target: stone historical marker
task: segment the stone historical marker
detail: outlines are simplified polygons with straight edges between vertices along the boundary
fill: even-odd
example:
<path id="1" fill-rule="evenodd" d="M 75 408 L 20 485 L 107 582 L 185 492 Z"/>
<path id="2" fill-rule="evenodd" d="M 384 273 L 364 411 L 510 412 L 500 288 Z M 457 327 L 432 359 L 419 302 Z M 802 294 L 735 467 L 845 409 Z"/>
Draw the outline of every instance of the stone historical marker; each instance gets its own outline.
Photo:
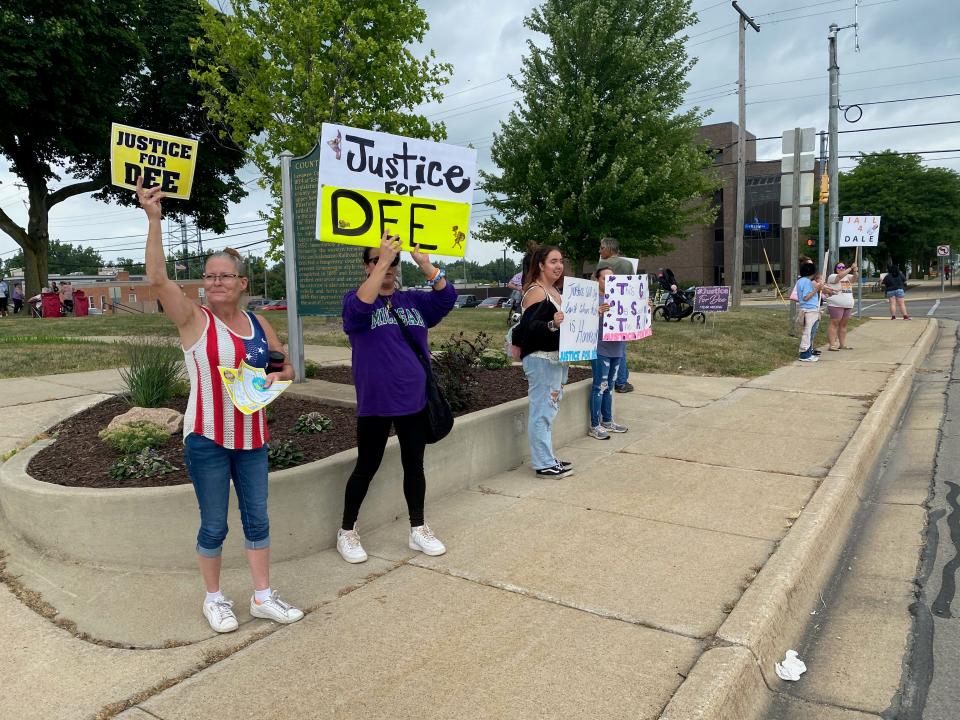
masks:
<path id="1" fill-rule="evenodd" d="M 293 199 L 292 210 L 296 252 L 296 269 L 298 296 L 298 310 L 300 316 L 340 316 L 342 307 L 342 297 L 348 290 L 355 289 L 364 279 L 361 263 L 361 248 L 321 242 L 317 239 L 317 204 L 320 146 L 316 145 L 307 155 L 293 158 L 290 167 L 292 195 Z"/>

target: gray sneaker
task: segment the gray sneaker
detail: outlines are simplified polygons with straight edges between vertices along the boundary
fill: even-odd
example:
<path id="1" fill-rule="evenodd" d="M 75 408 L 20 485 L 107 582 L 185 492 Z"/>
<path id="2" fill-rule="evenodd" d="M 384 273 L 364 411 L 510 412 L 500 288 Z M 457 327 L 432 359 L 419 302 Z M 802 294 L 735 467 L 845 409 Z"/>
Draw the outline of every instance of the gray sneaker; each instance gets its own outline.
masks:
<path id="1" fill-rule="evenodd" d="M 609 440 L 610 436 L 606 430 L 601 426 L 596 426 L 590 428 L 588 432 L 588 436 L 600 440 Z"/>
<path id="2" fill-rule="evenodd" d="M 626 433 L 628 430 L 628 428 L 613 421 L 601 423 L 601 427 L 609 433 Z"/>

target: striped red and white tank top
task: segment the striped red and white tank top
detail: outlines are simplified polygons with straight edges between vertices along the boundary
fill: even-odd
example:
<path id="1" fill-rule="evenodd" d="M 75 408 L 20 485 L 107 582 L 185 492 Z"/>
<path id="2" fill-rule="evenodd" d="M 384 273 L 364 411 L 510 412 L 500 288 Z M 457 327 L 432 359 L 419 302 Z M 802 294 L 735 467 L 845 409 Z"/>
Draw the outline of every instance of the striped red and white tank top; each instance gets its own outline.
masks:
<path id="1" fill-rule="evenodd" d="M 190 381 L 191 389 L 184 418 L 184 436 L 197 433 L 228 449 L 258 449 L 269 440 L 265 412 L 261 410 L 249 415 L 242 414 L 233 404 L 222 382 L 218 366 L 237 368 L 243 360 L 250 366 L 266 368 L 269 351 L 267 340 L 259 322 L 251 313 L 245 313 L 251 325 L 251 336 L 241 336 L 231 330 L 206 307 L 200 307 L 206 316 L 206 325 L 199 339 L 189 348 L 184 350 L 185 364 Z"/>

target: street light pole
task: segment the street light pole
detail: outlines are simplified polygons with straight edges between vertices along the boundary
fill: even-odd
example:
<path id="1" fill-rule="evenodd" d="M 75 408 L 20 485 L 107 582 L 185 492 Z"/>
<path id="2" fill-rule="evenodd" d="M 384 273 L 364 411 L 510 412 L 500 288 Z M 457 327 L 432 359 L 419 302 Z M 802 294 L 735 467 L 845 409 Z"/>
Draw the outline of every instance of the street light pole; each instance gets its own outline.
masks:
<path id="1" fill-rule="evenodd" d="M 744 238 L 745 176 L 746 153 L 745 142 L 746 106 L 745 99 L 745 40 L 746 26 L 748 22 L 756 32 L 760 31 L 759 26 L 739 6 L 736 0 L 732 0 L 732 6 L 740 16 L 739 31 L 738 121 L 737 158 L 736 224 L 735 229 L 731 286 L 732 305 L 738 308 L 741 301 L 742 285 Z"/>

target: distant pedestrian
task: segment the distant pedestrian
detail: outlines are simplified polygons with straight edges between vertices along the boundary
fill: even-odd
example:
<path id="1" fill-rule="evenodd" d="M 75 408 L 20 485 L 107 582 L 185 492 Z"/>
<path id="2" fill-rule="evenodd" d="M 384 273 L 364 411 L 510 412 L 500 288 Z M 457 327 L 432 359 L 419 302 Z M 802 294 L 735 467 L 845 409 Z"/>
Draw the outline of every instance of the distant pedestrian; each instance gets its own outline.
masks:
<path id="1" fill-rule="evenodd" d="M 610 440 L 610 433 L 626 433 L 628 428 L 615 422 L 613 415 L 613 389 L 620 365 L 626 362 L 626 341 L 602 341 L 604 315 L 609 309 L 609 304 L 605 302 L 599 305 L 599 330 L 597 350 L 597 358 L 592 360 L 593 380 L 590 399 L 590 428 L 587 435 L 598 440 Z M 614 273 L 608 266 L 598 270 L 596 277 L 599 283 L 599 291 L 602 299 L 605 291 L 605 278 Z"/>
<path id="2" fill-rule="evenodd" d="M 600 242 L 600 260 L 597 265 L 595 274 L 599 274 L 601 270 L 609 268 L 614 275 L 622 276 L 634 274 L 633 264 L 627 259 L 620 256 L 619 241 L 612 237 L 603 237 Z M 633 385 L 628 382 L 629 372 L 625 356 L 619 366 L 618 373 L 615 379 L 615 392 L 626 393 L 634 390 Z"/>
<path id="3" fill-rule="evenodd" d="M 301 620 L 305 613 L 280 599 L 270 584 L 270 525 L 267 509 L 268 487 L 268 428 L 264 409 L 244 415 L 234 405 L 222 381 L 218 367 L 238 368 L 242 362 L 265 370 L 273 352 L 283 356 L 282 371 L 267 373 L 264 387 L 269 387 L 275 380 L 294 380 L 294 374 L 275 329 L 266 321 L 239 308 L 249 282 L 242 256 L 233 248 L 211 254 L 205 261 L 203 283 L 210 306 L 202 308 L 187 299 L 167 274 L 161 230 L 161 201 L 164 196 L 158 187 L 144 190 L 138 181 L 137 196 L 149 222 L 145 256 L 147 281 L 165 303 L 166 316 L 177 326 L 191 388 L 184 418 L 184 458 L 199 504 L 200 522 L 196 545 L 198 563 L 207 594 L 201 608 L 212 630 L 219 633 L 236 630 L 239 626 L 230 601 L 222 595 L 220 583 L 222 546 L 226 537 L 231 478 L 240 507 L 247 560 L 255 589 L 249 603 L 250 615 L 286 624 Z"/>
<path id="4" fill-rule="evenodd" d="M 23 304 L 23 292 L 20 284 L 15 284 L 12 291 L 13 309 L 14 314 L 18 314 L 21 312 Z"/>
<path id="5" fill-rule="evenodd" d="M 847 325 L 854 306 L 852 283 L 858 276 L 858 270 L 855 263 L 848 268 L 843 262 L 835 264 L 834 271 L 827 279 L 827 287 L 832 294 L 827 299 L 827 304 L 830 321 L 828 329 L 829 351 L 838 351 L 842 349 L 853 349 L 846 344 Z"/>
<path id="6" fill-rule="evenodd" d="M 907 313 L 905 303 L 906 278 L 900 270 L 898 265 L 891 263 L 882 281 L 882 285 L 889 302 L 891 317 L 892 321 L 896 319 L 896 309 L 898 305 L 904 320 L 910 320 L 910 316 Z"/>
<path id="7" fill-rule="evenodd" d="M 8 299 L 8 284 L 0 278 L 0 317 L 7 317 Z"/>

